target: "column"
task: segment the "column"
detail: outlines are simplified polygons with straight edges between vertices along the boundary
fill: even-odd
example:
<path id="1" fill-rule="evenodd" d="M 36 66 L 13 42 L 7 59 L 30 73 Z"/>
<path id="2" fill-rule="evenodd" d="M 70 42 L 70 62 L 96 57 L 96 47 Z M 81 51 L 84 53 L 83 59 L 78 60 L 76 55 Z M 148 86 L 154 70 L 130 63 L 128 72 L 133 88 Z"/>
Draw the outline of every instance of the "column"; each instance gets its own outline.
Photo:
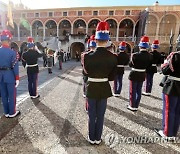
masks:
<path id="1" fill-rule="evenodd" d="M 71 24 L 71 34 L 73 34 L 73 26 Z"/>
<path id="2" fill-rule="evenodd" d="M 88 25 L 86 25 L 86 33 L 88 36 Z"/>
<path id="3" fill-rule="evenodd" d="M 45 38 L 45 25 L 43 25 L 43 42 Z"/>
<path id="4" fill-rule="evenodd" d="M 32 26 L 30 26 L 30 35 L 32 38 Z"/>
<path id="5" fill-rule="evenodd" d="M 135 40 L 135 29 L 136 25 L 134 24 L 133 28 L 132 41 L 133 43 Z"/>
<path id="6" fill-rule="evenodd" d="M 119 39 L 119 25 L 117 25 L 117 29 L 116 36 L 116 40 L 118 43 Z"/>
<path id="7" fill-rule="evenodd" d="M 20 41 L 20 25 L 17 25 L 18 35 L 18 41 Z"/>
<path id="8" fill-rule="evenodd" d="M 156 34 L 155 39 L 158 39 L 159 31 L 160 22 L 158 22 L 157 25 L 156 30 Z"/>
<path id="9" fill-rule="evenodd" d="M 59 26 L 57 26 L 57 37 L 59 37 Z"/>

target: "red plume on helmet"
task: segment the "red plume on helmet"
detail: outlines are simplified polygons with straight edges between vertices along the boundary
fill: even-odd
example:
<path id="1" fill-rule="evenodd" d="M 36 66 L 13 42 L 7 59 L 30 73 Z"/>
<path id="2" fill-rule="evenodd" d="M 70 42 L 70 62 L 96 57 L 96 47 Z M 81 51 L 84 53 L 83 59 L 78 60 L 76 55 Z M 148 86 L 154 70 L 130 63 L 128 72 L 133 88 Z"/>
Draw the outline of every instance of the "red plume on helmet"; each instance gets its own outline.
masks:
<path id="1" fill-rule="evenodd" d="M 11 32 L 8 30 L 3 30 L 0 35 L 1 37 L 1 41 L 6 40 L 11 40 L 13 36 Z"/>
<path id="2" fill-rule="evenodd" d="M 160 48 L 159 47 L 159 43 L 160 45 L 159 40 L 154 40 L 151 47 L 154 49 Z"/>
<path id="3" fill-rule="evenodd" d="M 105 41 L 109 40 L 109 24 L 107 22 L 103 21 L 99 22 L 96 28 L 96 32 L 95 39 L 100 40 L 107 40 Z"/>
<path id="4" fill-rule="evenodd" d="M 33 38 L 29 36 L 27 39 L 27 47 L 30 48 L 34 47 L 35 46 L 34 41 L 34 39 Z"/>
<path id="5" fill-rule="evenodd" d="M 33 38 L 29 36 L 27 39 L 27 42 L 32 43 L 34 43 L 34 39 Z"/>
<path id="6" fill-rule="evenodd" d="M 149 48 L 149 37 L 147 36 L 142 36 L 140 42 L 138 46 L 144 48 Z"/>
<path id="7" fill-rule="evenodd" d="M 152 44 L 157 45 L 159 45 L 159 40 L 154 40 Z"/>
<path id="8" fill-rule="evenodd" d="M 124 41 L 120 42 L 119 47 L 120 50 L 125 50 L 126 48 L 126 43 L 127 42 Z"/>
<path id="9" fill-rule="evenodd" d="M 95 35 L 91 35 L 90 40 L 94 40 L 93 41 L 95 40 Z"/>

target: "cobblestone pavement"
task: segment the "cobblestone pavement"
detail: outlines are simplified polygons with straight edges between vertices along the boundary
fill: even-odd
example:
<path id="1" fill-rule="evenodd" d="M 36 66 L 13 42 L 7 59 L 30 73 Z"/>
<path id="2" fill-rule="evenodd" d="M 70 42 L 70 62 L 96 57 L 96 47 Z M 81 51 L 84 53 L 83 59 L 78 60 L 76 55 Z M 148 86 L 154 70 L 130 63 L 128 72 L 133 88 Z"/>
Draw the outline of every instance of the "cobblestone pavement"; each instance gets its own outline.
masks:
<path id="1" fill-rule="evenodd" d="M 39 91 L 42 98 L 33 101 L 28 97 L 20 102 L 18 106 L 22 113 L 20 116 L 14 119 L 8 119 L 2 116 L 0 120 L 0 153 L 27 154 L 92 154 L 114 154 L 118 153 L 123 154 L 142 154 L 146 153 L 159 154 L 176 154 L 180 153 L 180 143 L 167 143 L 161 142 L 153 130 L 155 128 L 161 128 L 162 115 L 161 114 L 162 105 L 161 92 L 161 87 L 159 87 L 159 83 L 162 77 L 160 74 L 156 74 L 154 78 L 155 79 L 152 94 L 150 97 L 142 96 L 141 103 L 139 109 L 136 113 L 131 112 L 126 109 L 128 102 L 128 94 L 129 82 L 127 78 L 129 73 L 129 69 L 125 73 L 123 87 L 121 97 L 112 97 L 108 100 L 108 104 L 105 117 L 103 136 L 103 142 L 101 145 L 97 146 L 90 145 L 86 140 L 87 136 L 87 128 L 88 116 L 84 109 L 85 107 L 85 98 L 82 97 L 82 74 L 81 76 L 82 69 L 79 63 L 73 62 L 69 62 L 64 65 L 68 69 L 63 72 L 55 69 L 54 70 L 52 77 L 46 71 L 42 71 L 39 75 L 39 80 L 44 77 L 44 83 L 40 82 Z M 138 139 L 138 137 L 142 139 L 133 143 L 134 139 Z"/>

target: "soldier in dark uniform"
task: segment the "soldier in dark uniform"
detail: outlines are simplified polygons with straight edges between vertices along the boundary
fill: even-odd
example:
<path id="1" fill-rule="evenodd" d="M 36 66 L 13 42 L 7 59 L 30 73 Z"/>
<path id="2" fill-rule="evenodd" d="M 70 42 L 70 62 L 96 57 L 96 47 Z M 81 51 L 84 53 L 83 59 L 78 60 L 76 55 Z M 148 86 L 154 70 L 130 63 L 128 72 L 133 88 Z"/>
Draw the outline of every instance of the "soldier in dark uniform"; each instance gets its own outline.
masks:
<path id="1" fill-rule="evenodd" d="M 180 123 L 180 68 L 180 47 L 178 47 L 177 50 L 177 52 L 172 52 L 167 58 L 164 63 L 161 67 L 162 68 L 162 72 L 164 75 L 168 75 L 163 87 L 163 107 L 162 126 L 162 130 L 155 130 L 158 134 L 160 136 L 165 138 L 170 139 L 177 136 L 178 131 Z"/>
<path id="2" fill-rule="evenodd" d="M 38 61 L 38 58 L 43 56 L 43 52 L 42 54 L 37 47 L 36 45 L 35 47 L 34 41 L 32 37 L 28 37 L 28 41 L 27 46 L 28 48 L 27 52 L 23 53 L 22 58 L 22 59 L 26 64 L 28 80 L 28 88 L 30 96 L 32 99 L 36 99 L 37 98 L 41 96 L 37 94 L 37 84 L 39 69 L 37 61 Z"/>
<path id="3" fill-rule="evenodd" d="M 153 56 L 153 59 L 151 67 L 149 67 L 146 71 L 146 78 L 144 82 L 144 92 L 141 93 L 147 96 L 151 95 L 152 88 L 153 82 L 153 77 L 156 72 L 157 74 L 157 66 L 161 64 L 161 55 L 157 50 L 159 47 L 159 42 L 158 40 L 154 40 L 154 41 L 151 47 L 152 49 L 152 51 L 150 52 Z"/>
<path id="4" fill-rule="evenodd" d="M 149 47 L 149 39 L 147 36 L 143 36 L 139 44 L 140 52 L 136 53 L 133 54 L 129 66 L 133 68 L 132 69 L 129 75 L 130 84 L 129 89 L 129 98 L 130 102 L 127 108 L 128 109 L 132 111 L 137 111 L 141 99 L 141 95 L 143 82 L 145 80 L 146 70 L 146 69 L 152 65 L 152 55 L 147 51 Z"/>
<path id="5" fill-rule="evenodd" d="M 16 116 L 20 114 L 20 111 L 16 110 L 16 89 L 19 84 L 19 73 L 18 58 L 19 58 L 16 51 L 10 49 L 10 43 L 12 36 L 11 32 L 7 30 L 5 30 L 0 34 L 2 45 L 0 48 L 0 58 L 1 56 L 0 65 L 0 88 L 3 106 L 4 112 L 5 117 L 10 118 L 16 117 Z"/>
<path id="6" fill-rule="evenodd" d="M 96 29 L 96 33 L 95 37 L 97 45 L 97 47 L 95 51 L 91 53 L 84 54 L 83 61 L 83 65 L 84 71 L 87 75 L 88 76 L 87 87 L 87 95 L 86 95 L 88 102 L 88 109 L 89 121 L 88 126 L 89 130 L 88 141 L 91 144 L 100 144 L 102 140 L 101 139 L 101 138 L 103 127 L 104 116 L 106 108 L 107 102 L 107 98 L 112 96 L 112 93 L 111 88 L 109 82 L 110 81 L 114 80 L 115 76 L 116 76 L 117 56 L 106 49 L 106 45 L 108 40 L 109 40 L 109 26 L 107 22 L 99 22 Z"/>
<path id="7" fill-rule="evenodd" d="M 54 57 L 54 51 L 52 49 L 48 49 L 47 52 L 47 58 L 48 72 L 50 74 L 52 74 L 53 61 Z"/>
<path id="8" fill-rule="evenodd" d="M 89 45 L 88 43 L 89 49 L 89 51 L 87 51 L 88 53 L 89 54 L 94 52 L 96 48 L 95 35 L 93 35 L 90 37 L 90 41 L 88 41 Z M 84 83 L 83 90 L 83 97 L 86 97 L 87 89 L 87 83 L 88 77 L 86 73 L 84 72 L 84 68 L 83 70 L 83 79 Z M 88 102 L 86 98 L 86 102 L 85 107 L 86 112 L 88 112 Z M 82 57 L 81 60 L 83 62 L 81 62 L 83 65 L 84 58 L 83 60 L 84 55 L 82 55 L 86 53 L 83 53 L 81 56 Z"/>
<path id="9" fill-rule="evenodd" d="M 119 47 L 119 51 L 117 55 L 118 57 L 117 73 L 117 75 L 114 81 L 114 94 L 112 94 L 116 97 L 120 96 L 121 91 L 122 87 L 122 83 L 124 71 L 124 67 L 126 67 L 128 65 L 129 61 L 129 55 L 125 52 L 126 48 L 126 41 L 125 43 L 124 41 L 120 43 Z"/>
<path id="10" fill-rule="evenodd" d="M 61 53 L 62 51 L 61 49 L 59 52 L 58 50 L 57 56 L 59 64 L 59 70 L 62 70 L 62 58 L 63 58 Z"/>

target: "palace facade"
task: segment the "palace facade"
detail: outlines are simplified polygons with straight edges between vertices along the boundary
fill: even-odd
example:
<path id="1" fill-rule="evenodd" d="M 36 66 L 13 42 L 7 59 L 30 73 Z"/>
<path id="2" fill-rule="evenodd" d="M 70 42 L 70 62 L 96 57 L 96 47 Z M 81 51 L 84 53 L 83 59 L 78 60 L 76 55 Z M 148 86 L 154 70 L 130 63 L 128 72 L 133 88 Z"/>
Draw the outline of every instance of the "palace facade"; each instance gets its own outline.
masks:
<path id="1" fill-rule="evenodd" d="M 141 19 L 141 13 L 146 10 L 147 14 L 146 19 L 144 34 L 150 37 L 151 42 L 155 39 L 159 39 L 160 43 L 160 50 L 167 53 L 169 51 L 170 41 L 170 36 L 173 36 L 172 44 L 175 48 L 177 38 L 180 33 L 180 5 L 176 5 L 172 6 L 171 5 L 165 6 L 159 5 L 158 2 L 154 5 L 150 6 L 127 6 L 105 7 L 91 7 L 69 8 L 46 9 L 30 10 L 32 9 L 13 10 L 14 29 L 11 30 L 14 36 L 13 40 L 19 47 L 27 40 L 27 36 L 33 36 L 36 42 L 42 42 L 43 40 L 47 40 L 54 36 L 57 36 L 61 42 L 61 46 L 66 50 L 70 50 L 72 52 L 75 50 L 80 50 L 81 53 L 85 48 L 85 44 L 84 39 L 86 35 L 92 35 L 95 31 L 98 22 L 102 20 L 107 21 L 110 26 L 110 31 L 111 41 L 117 46 L 121 40 L 127 41 L 128 45 L 128 50 L 131 51 L 136 42 L 138 38 L 138 32 L 142 26 L 140 21 Z"/>

